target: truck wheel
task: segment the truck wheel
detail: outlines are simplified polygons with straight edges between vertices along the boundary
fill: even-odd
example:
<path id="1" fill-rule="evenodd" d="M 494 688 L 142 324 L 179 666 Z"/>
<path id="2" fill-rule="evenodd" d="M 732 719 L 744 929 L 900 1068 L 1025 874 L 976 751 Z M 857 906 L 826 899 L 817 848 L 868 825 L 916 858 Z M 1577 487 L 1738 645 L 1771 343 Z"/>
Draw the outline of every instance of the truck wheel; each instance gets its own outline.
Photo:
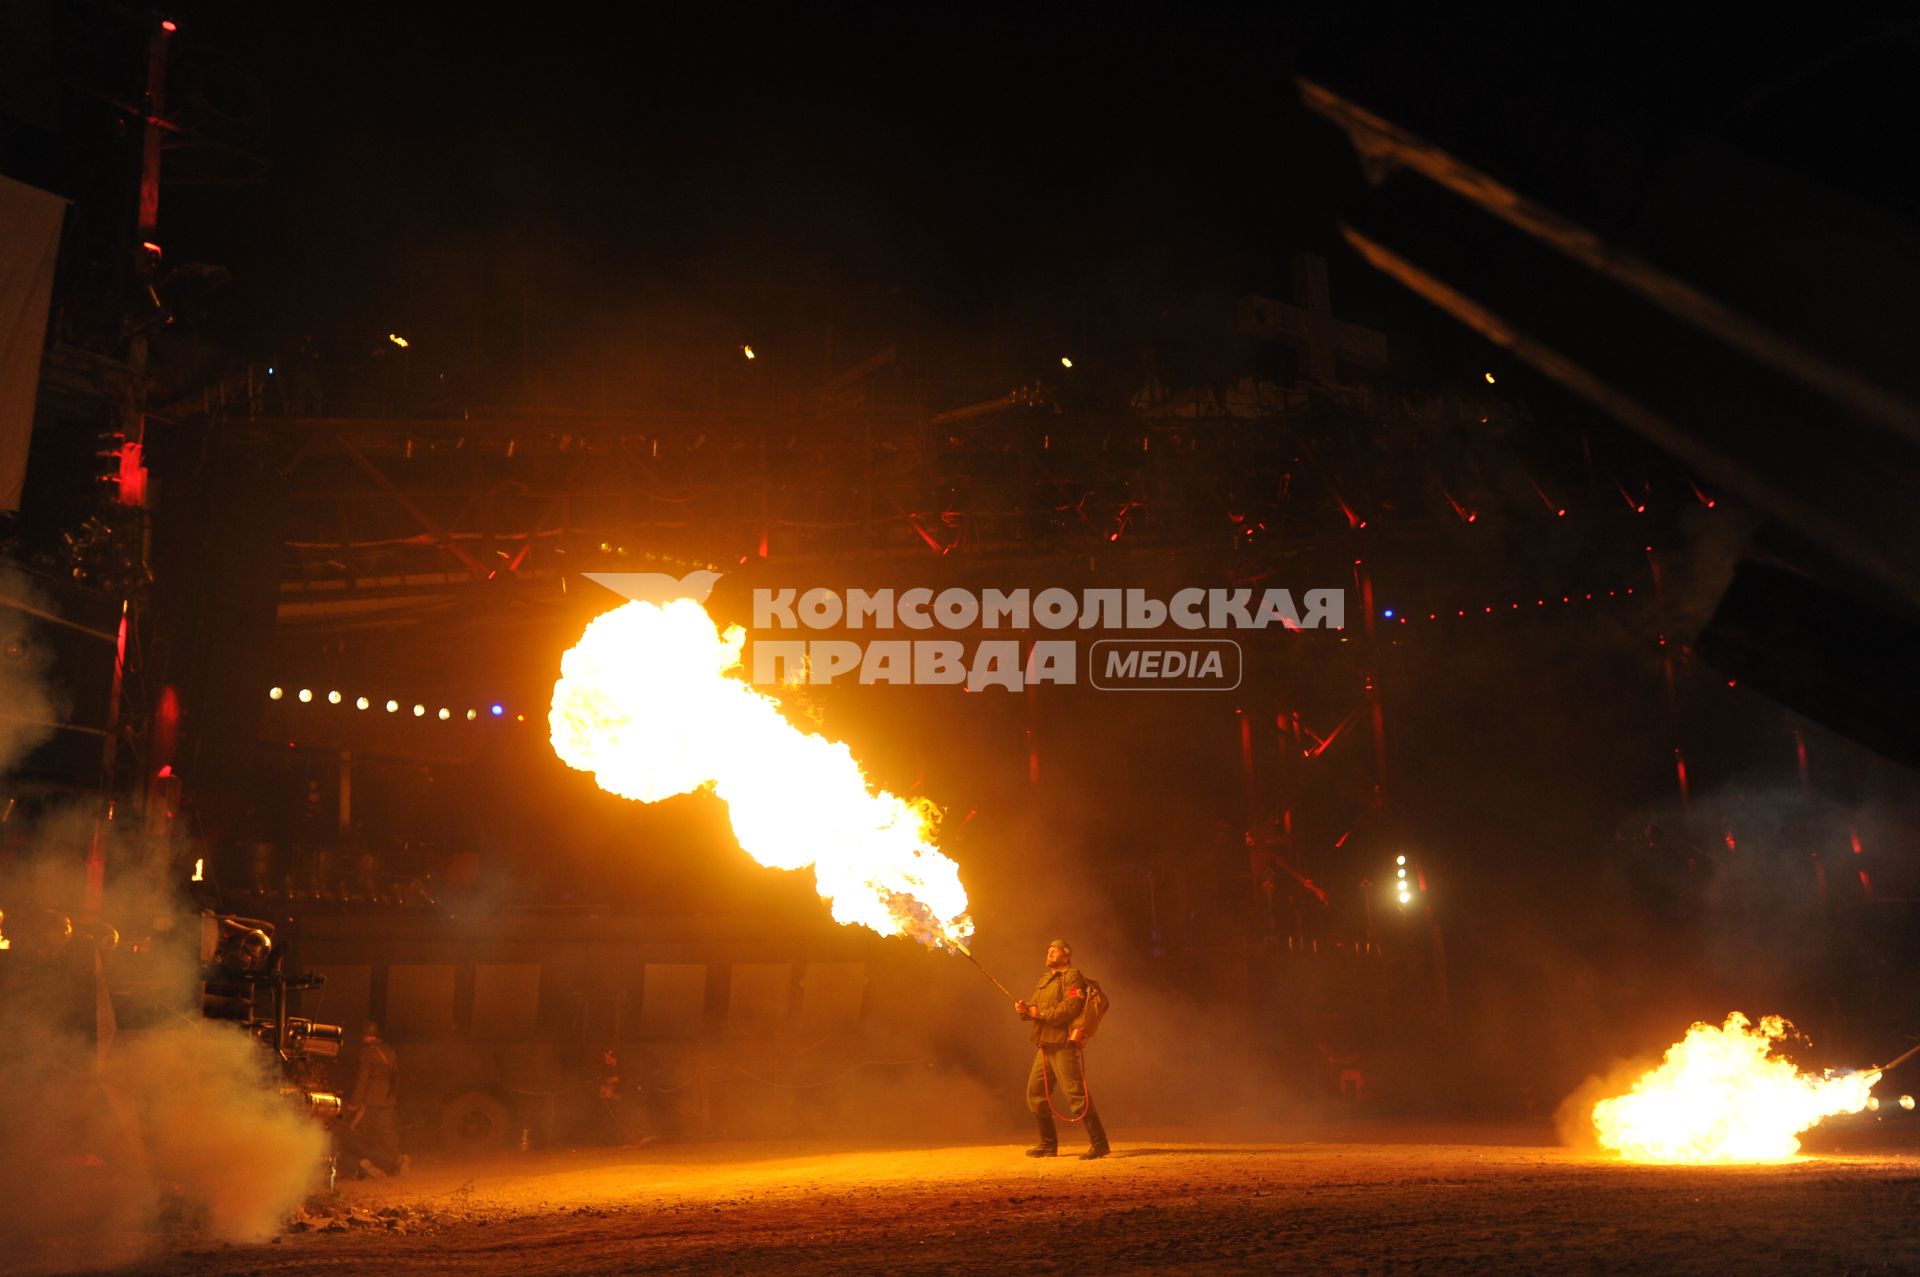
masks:
<path id="1" fill-rule="evenodd" d="M 474 1154 L 490 1151 L 502 1145 L 507 1133 L 509 1115 L 506 1106 L 493 1096 L 484 1092 L 469 1092 L 450 1099 L 441 1110 L 439 1126 L 444 1145 L 449 1151 Z"/>

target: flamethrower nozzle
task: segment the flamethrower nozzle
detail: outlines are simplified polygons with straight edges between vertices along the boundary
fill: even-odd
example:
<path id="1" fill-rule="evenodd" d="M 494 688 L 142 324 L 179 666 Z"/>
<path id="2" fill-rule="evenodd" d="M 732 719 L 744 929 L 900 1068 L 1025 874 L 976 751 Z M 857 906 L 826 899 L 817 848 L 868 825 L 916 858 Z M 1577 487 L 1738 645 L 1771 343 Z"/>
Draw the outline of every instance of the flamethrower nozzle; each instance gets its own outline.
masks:
<path id="1" fill-rule="evenodd" d="M 955 942 L 953 948 L 967 958 L 997 989 L 1011 1001 L 1018 1002 L 1018 997 L 984 967 L 967 948 Z"/>
<path id="2" fill-rule="evenodd" d="M 1920 1044 L 1916 1044 L 1884 1065 L 1874 1065 L 1859 1071 L 1868 1072 L 1886 1073 L 1920 1053 Z"/>

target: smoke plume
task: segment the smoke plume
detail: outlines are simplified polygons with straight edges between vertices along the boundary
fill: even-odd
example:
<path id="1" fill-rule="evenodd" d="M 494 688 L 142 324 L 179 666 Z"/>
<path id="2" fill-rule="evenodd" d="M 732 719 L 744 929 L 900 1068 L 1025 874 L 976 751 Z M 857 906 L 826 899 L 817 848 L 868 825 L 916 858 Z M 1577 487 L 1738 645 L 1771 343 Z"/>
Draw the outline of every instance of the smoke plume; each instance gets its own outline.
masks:
<path id="1" fill-rule="evenodd" d="M 88 813 L 69 810 L 45 814 L 22 839 L 18 812 L 0 858 L 0 906 L 10 947 L 0 951 L 0 1156 L 9 1187 L 0 1196 L 0 1272 L 61 1271 L 134 1261 L 165 1240 L 258 1241 L 271 1233 L 315 1182 L 326 1147 L 326 1134 L 278 1091 L 274 1056 L 237 1026 L 203 1020 L 198 1003 L 199 918 L 171 881 L 181 877 L 165 848 L 114 837 L 106 847 L 109 879 L 99 921 L 83 917 L 84 864 L 95 821 Z M 30 680 L 15 680 L 6 686 L 10 713 L 27 697 L 50 698 Z M 26 738 L 12 733 L 1 743 L 13 747 Z"/>

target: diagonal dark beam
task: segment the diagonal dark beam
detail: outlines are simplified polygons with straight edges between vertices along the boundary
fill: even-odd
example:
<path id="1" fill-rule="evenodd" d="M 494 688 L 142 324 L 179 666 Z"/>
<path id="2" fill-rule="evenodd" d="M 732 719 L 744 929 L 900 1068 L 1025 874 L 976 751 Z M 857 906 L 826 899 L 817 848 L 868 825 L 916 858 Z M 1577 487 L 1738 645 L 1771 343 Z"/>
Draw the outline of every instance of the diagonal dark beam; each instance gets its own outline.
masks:
<path id="1" fill-rule="evenodd" d="M 1778 331 L 1526 195 L 1477 166 L 1324 85 L 1304 79 L 1299 82 L 1303 103 L 1347 132 L 1361 158 L 1378 168 L 1402 168 L 1418 175 L 1672 315 L 1716 337 L 1729 346 L 1788 375 L 1867 420 L 1911 440 L 1920 440 L 1920 406 Z"/>
<path id="2" fill-rule="evenodd" d="M 403 492 L 344 436 L 336 436 L 337 444 L 349 459 L 416 521 L 435 543 L 459 560 L 469 571 L 475 580 L 486 580 L 488 570 L 467 551 L 427 512 Z"/>
<path id="3" fill-rule="evenodd" d="M 1349 242 L 1364 259 L 1470 327 L 1604 409 L 1707 477 L 1798 530 L 1907 599 L 1920 598 L 1920 545 L 1913 536 L 1913 506 L 1904 487 L 1888 478 L 1920 473 L 1920 447 L 1899 432 L 1867 426 L 1794 373 L 1758 359 L 1512 226 L 1423 179 L 1402 171 L 1384 182 L 1342 222 Z"/>

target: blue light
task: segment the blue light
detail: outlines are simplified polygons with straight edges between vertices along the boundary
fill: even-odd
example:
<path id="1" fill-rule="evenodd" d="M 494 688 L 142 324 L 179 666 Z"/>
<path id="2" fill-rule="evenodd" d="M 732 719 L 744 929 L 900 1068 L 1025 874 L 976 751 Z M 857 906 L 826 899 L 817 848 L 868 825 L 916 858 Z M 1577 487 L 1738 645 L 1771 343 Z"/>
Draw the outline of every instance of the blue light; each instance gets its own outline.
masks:
<path id="1" fill-rule="evenodd" d="M 504 715 L 504 705 L 495 703 L 490 706 L 490 713 L 496 717 Z"/>
<path id="2" fill-rule="evenodd" d="M 1395 614 L 1393 609 L 1385 609 L 1383 614 L 1386 619 L 1392 619 Z"/>

